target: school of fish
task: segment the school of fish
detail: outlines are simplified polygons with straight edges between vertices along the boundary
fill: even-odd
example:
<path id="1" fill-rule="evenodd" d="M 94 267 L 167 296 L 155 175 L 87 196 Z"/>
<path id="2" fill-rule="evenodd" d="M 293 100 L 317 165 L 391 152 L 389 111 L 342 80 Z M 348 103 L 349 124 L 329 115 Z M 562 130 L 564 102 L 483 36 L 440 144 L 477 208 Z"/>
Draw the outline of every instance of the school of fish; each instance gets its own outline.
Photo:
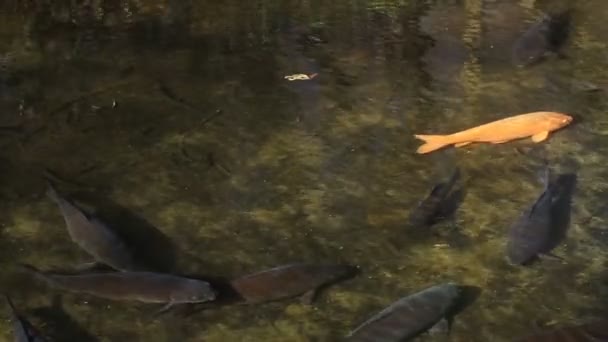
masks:
<path id="1" fill-rule="evenodd" d="M 158 313 L 166 312 L 176 306 L 214 303 L 252 305 L 299 297 L 304 304 L 311 305 L 321 289 L 355 277 L 360 270 L 353 265 L 336 263 L 289 263 L 225 280 L 215 281 L 153 270 L 138 258 L 137 252 L 122 235 L 120 229 L 95 213 L 87 210 L 73 199 L 59 191 L 49 179 L 47 191 L 48 196 L 58 207 L 71 240 L 94 260 L 85 268 L 79 267 L 77 272 L 41 270 L 29 264 L 16 265 L 22 272 L 57 290 L 85 296 L 92 296 L 107 300 L 160 304 Z M 448 333 L 454 317 L 465 307 L 465 285 L 446 282 L 434 285 L 402 297 L 356 327 L 344 338 L 348 341 L 375 342 L 392 342 L 407 341 L 436 330 Z M 552 175 L 551 168 L 547 163 L 541 191 L 509 226 L 505 249 L 506 261 L 513 266 L 529 266 L 542 257 L 561 258 L 550 253 L 560 243 L 561 225 L 569 219 L 569 201 L 577 176 L 572 174 Z M 426 154 L 452 146 L 458 148 L 477 143 L 500 144 L 527 138 L 536 143 L 546 142 L 552 135 L 573 123 L 573 117 L 565 113 L 549 111 L 536 111 L 507 117 L 449 134 L 414 134 L 415 138 L 424 142 L 417 150 L 417 154 Z M 565 40 L 571 20 L 571 11 L 544 16 L 516 41 L 512 51 L 514 65 L 527 66 L 536 64 L 553 54 L 559 54 Z M 446 181 L 434 185 L 427 196 L 411 208 L 406 225 L 409 233 L 425 234 L 438 222 L 450 218 L 463 198 L 462 188 L 459 184 L 462 176 L 461 169 L 454 168 Z M 562 327 L 524 337 L 517 341 L 608 341 L 608 326 L 605 321 L 600 321 Z M 47 341 L 41 331 L 33 326 L 15 307 L 11 298 L 5 294 L 5 299 L 13 326 L 14 341 Z M 297 74 L 284 77 L 289 80 L 312 80 L 316 75 Z M 99 267 L 110 268 L 103 271 L 95 270 Z"/>

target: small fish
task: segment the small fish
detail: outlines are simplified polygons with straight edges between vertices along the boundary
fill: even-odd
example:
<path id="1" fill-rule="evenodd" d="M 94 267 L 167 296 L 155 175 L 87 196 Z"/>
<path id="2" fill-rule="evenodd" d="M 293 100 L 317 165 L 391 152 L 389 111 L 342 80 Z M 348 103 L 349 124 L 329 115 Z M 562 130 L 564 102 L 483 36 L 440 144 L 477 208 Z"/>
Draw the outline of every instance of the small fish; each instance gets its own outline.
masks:
<path id="1" fill-rule="evenodd" d="M 523 265 L 528 263 L 541 254 L 546 254 L 552 232 L 552 211 L 553 203 L 558 191 L 558 185 L 550 180 L 550 171 L 547 166 L 545 176 L 545 187 L 543 191 L 530 208 L 525 211 L 511 227 L 510 230 L 507 245 L 507 255 L 508 259 L 511 264 Z"/>
<path id="2" fill-rule="evenodd" d="M 600 320 L 592 322 L 573 326 L 562 327 L 552 329 L 536 334 L 530 335 L 526 337 L 515 340 L 518 342 L 593 342 L 608 341 L 608 320 Z"/>
<path id="3" fill-rule="evenodd" d="M 403 298 L 394 303 L 365 322 L 348 335 L 348 341 L 367 342 L 397 342 L 409 340 L 428 330 L 445 319 L 454 308 L 461 296 L 461 289 L 458 285 L 451 283 L 445 283 L 428 288 L 422 291 Z"/>
<path id="4" fill-rule="evenodd" d="M 570 30 L 572 11 L 568 10 L 554 15 L 544 15 L 541 20 L 533 25 L 515 42 L 512 52 L 513 63 L 519 66 L 528 66 L 539 62 L 548 56 L 553 54 L 557 54 L 566 41 Z"/>
<path id="5" fill-rule="evenodd" d="M 78 275 L 60 275 L 41 271 L 29 265 L 20 265 L 22 270 L 31 274 L 53 287 L 76 293 L 83 293 L 102 298 L 113 300 L 128 300 L 146 303 L 167 303 L 160 311 L 165 311 L 175 304 L 196 303 L 202 303 L 216 299 L 216 293 L 209 283 L 199 280 L 166 274 L 149 272 L 124 272 L 94 273 Z"/>
<path id="6" fill-rule="evenodd" d="M 571 77 L 559 76 L 555 74 L 551 74 L 546 76 L 546 86 L 547 86 L 558 91 L 566 91 L 576 93 L 592 93 L 605 91 L 605 84 L 597 84 L 587 80 L 574 78 Z"/>
<path id="7" fill-rule="evenodd" d="M 13 324 L 13 333 L 15 342 L 42 342 L 46 341 L 46 340 L 37 329 L 35 329 L 31 323 L 21 316 L 19 315 L 10 298 L 5 294 L 5 299 L 7 303 L 10 310 L 10 318 Z"/>
<path id="8" fill-rule="evenodd" d="M 85 251 L 95 258 L 96 261 L 107 265 L 117 270 L 136 270 L 138 267 L 131 253 L 125 243 L 118 237 L 116 233 L 96 216 L 87 213 L 69 200 L 61 196 L 49 181 L 47 194 L 59 207 L 64 218 L 68 232 L 72 240 Z"/>
<path id="9" fill-rule="evenodd" d="M 449 135 L 415 135 L 416 138 L 426 142 L 418 148 L 417 153 L 422 154 L 427 153 L 452 145 L 456 147 L 461 147 L 475 142 L 484 143 L 500 144 L 513 140 L 531 137 L 533 142 L 538 143 L 547 139 L 550 133 L 566 126 L 572 122 L 573 118 L 566 114 L 554 112 L 532 112 L 518 115 L 495 121 Z"/>
<path id="10" fill-rule="evenodd" d="M 320 287 L 331 284 L 356 274 L 356 268 L 348 265 L 324 265 L 299 263 L 281 266 L 260 272 L 244 276 L 231 281 L 231 286 L 241 297 L 247 304 L 251 304 L 278 300 L 303 295 L 301 300 L 305 303 L 311 303 L 314 299 L 316 292 Z"/>
<path id="11" fill-rule="evenodd" d="M 452 174 L 448 181 L 440 183 L 434 186 L 428 196 L 419 203 L 418 207 L 414 209 L 410 215 L 409 220 L 410 225 L 414 227 L 425 227 L 433 224 L 445 214 L 445 203 L 460 175 L 459 169 L 456 169 Z"/>

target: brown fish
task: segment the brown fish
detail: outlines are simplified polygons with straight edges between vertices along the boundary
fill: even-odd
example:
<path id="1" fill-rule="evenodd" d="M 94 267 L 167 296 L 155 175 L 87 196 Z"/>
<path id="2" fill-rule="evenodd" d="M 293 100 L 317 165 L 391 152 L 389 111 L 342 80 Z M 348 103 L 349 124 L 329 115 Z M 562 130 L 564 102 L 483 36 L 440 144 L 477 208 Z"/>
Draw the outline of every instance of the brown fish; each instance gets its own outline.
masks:
<path id="1" fill-rule="evenodd" d="M 200 303 L 215 300 L 216 294 L 209 284 L 204 281 L 166 274 L 149 272 L 121 272 L 95 273 L 76 275 L 60 275 L 41 271 L 29 265 L 20 265 L 21 269 L 35 276 L 53 287 L 72 292 L 89 294 L 97 297 L 114 300 L 129 300 L 147 303 L 166 303 L 164 310 L 175 304 L 194 303 Z"/>
<path id="2" fill-rule="evenodd" d="M 403 298 L 392 304 L 353 330 L 347 339 L 351 342 L 398 342 L 410 340 L 442 321 L 453 310 L 461 296 L 461 287 L 451 282 L 437 285 Z"/>
<path id="3" fill-rule="evenodd" d="M 515 340 L 518 342 L 591 342 L 608 341 L 608 320 L 599 320 L 592 322 L 579 325 L 556 328 Z"/>
<path id="4" fill-rule="evenodd" d="M 566 114 L 554 112 L 534 112 L 523 114 L 510 117 L 485 124 L 449 135 L 415 135 L 416 138 L 426 142 L 418 148 L 417 153 L 422 154 L 434 151 L 450 145 L 457 147 L 461 147 L 476 142 L 482 142 L 496 144 L 504 143 L 513 140 L 531 137 L 533 142 L 538 143 L 547 139 L 550 133 L 570 124 L 573 118 Z"/>
<path id="5" fill-rule="evenodd" d="M 49 182 L 49 186 L 47 194 L 59 207 L 64 218 L 70 238 L 85 251 L 95 258 L 95 260 L 118 270 L 135 270 L 137 267 L 131 253 L 126 245 L 112 229 L 94 215 L 87 213 L 69 200 L 61 196 Z"/>
<path id="6" fill-rule="evenodd" d="M 356 271 L 356 267 L 345 265 L 329 265 L 307 264 L 292 264 L 281 266 L 260 272 L 244 276 L 231 281 L 231 286 L 242 298 L 246 303 L 251 304 L 278 300 L 298 296 L 303 294 L 302 301 L 309 303 L 313 301 L 316 291 L 321 287 L 333 283 L 345 278 L 353 275 Z"/>

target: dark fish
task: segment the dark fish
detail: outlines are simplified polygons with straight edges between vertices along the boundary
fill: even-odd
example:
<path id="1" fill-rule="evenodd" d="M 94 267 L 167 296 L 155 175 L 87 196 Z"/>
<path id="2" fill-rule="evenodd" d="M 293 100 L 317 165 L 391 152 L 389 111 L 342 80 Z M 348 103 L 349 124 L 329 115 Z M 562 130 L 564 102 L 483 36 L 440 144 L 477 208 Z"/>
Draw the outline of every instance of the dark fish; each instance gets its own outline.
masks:
<path id="1" fill-rule="evenodd" d="M 71 292 L 82 293 L 113 300 L 129 300 L 147 303 L 166 303 L 165 310 L 175 304 L 200 303 L 215 300 L 216 294 L 209 284 L 204 281 L 166 274 L 149 272 L 124 272 L 96 273 L 77 275 L 61 275 L 44 272 L 27 265 L 21 265 L 22 269 L 42 280 L 51 286 Z"/>
<path id="2" fill-rule="evenodd" d="M 47 194 L 52 200 L 58 204 L 66 223 L 68 232 L 72 240 L 84 250 L 95 258 L 95 260 L 118 270 L 136 270 L 137 266 L 131 253 L 124 242 L 118 236 L 114 231 L 98 218 L 93 215 L 87 213 L 67 199 L 58 194 L 54 187 L 49 182 L 49 187 Z"/>
<path id="3" fill-rule="evenodd" d="M 516 340 L 518 342 L 595 342 L 608 341 L 608 320 L 601 320 L 579 325 L 557 328 L 545 331 L 538 334 L 535 334 Z"/>
<path id="4" fill-rule="evenodd" d="M 538 256 L 546 253 L 551 240 L 553 224 L 552 223 L 552 211 L 553 203 L 558 191 L 559 186 L 550 180 L 549 170 L 547 167 L 545 178 L 545 189 L 531 207 L 526 210 L 510 228 L 507 245 L 507 256 L 510 263 L 521 265 L 527 264 Z"/>
<path id="5" fill-rule="evenodd" d="M 419 203 L 418 207 L 414 209 L 410 215 L 409 220 L 410 225 L 414 227 L 425 227 L 433 224 L 445 214 L 446 208 L 446 201 L 451 193 L 454 186 L 460 176 L 459 169 L 456 169 L 447 182 L 440 183 L 434 186 L 428 196 Z"/>
<path id="6" fill-rule="evenodd" d="M 558 91 L 567 91 L 577 93 L 591 93 L 604 91 L 605 84 L 599 84 L 599 85 L 584 79 L 579 79 L 568 77 L 559 76 L 555 74 L 551 74 L 546 76 L 546 86 L 547 86 Z"/>
<path id="7" fill-rule="evenodd" d="M 529 28 L 515 43 L 513 49 L 513 60 L 516 65 L 525 66 L 539 62 L 549 55 L 559 53 L 559 51 L 567 39 L 569 34 L 572 14 L 572 10 L 567 10 L 555 15 L 544 15 L 542 19 Z"/>
<path id="8" fill-rule="evenodd" d="M 5 295 L 5 299 L 9 307 L 10 311 L 10 318 L 13 324 L 13 333 L 15 342 L 43 342 L 47 340 L 35 329 L 31 323 L 21 316 L 18 313 L 9 297 Z"/>
<path id="9" fill-rule="evenodd" d="M 316 292 L 320 287 L 331 284 L 356 274 L 356 267 L 345 265 L 292 264 L 288 264 L 260 272 L 244 276 L 231 281 L 230 284 L 236 293 L 247 303 L 251 304 L 278 300 L 303 295 L 302 300 L 308 303 L 312 302 Z"/>
<path id="10" fill-rule="evenodd" d="M 348 335 L 348 341 L 373 342 L 399 342 L 411 339 L 426 331 L 444 319 L 453 310 L 461 296 L 461 290 L 459 286 L 452 283 L 446 283 L 428 288 L 422 291 L 403 298 L 394 303 L 365 322 Z"/>

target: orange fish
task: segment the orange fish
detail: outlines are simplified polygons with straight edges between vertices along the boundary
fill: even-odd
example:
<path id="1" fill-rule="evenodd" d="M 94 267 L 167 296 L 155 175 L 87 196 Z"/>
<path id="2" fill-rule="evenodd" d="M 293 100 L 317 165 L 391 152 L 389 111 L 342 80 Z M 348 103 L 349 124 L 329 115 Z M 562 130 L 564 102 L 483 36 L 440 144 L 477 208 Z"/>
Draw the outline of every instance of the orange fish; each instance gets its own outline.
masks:
<path id="1" fill-rule="evenodd" d="M 554 112 L 533 112 L 514 116 L 492 122 L 469 129 L 452 134 L 446 135 L 415 135 L 416 138 L 426 142 L 418 148 L 417 153 L 424 154 L 440 149 L 449 145 L 460 147 L 476 142 L 483 142 L 495 144 L 505 143 L 512 140 L 531 137 L 533 142 L 537 143 L 546 140 L 551 132 L 568 125 L 574 119 L 566 114 Z"/>

